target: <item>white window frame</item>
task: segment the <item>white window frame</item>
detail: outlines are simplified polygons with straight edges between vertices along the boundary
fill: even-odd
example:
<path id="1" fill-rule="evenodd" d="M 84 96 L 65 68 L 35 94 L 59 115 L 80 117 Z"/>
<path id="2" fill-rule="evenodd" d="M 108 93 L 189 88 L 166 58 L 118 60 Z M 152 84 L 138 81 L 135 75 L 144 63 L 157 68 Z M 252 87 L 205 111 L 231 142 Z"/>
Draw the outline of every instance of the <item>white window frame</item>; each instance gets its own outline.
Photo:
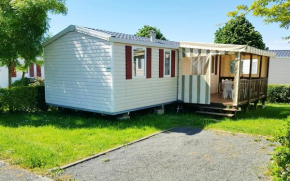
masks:
<path id="1" fill-rule="evenodd" d="M 147 74 L 147 69 L 146 71 L 147 66 L 146 68 L 147 53 L 146 47 L 135 46 L 133 47 L 132 48 L 132 78 L 146 78 Z M 144 56 L 144 66 L 142 68 L 144 69 L 144 76 L 138 76 L 136 75 L 135 77 L 134 72 L 134 49 L 143 49 L 145 53 Z M 137 60 L 137 64 L 136 66 L 137 70 L 141 70 L 143 69 L 138 69 L 138 62 Z M 142 62 L 141 65 L 142 66 Z"/>
<path id="2" fill-rule="evenodd" d="M 171 77 L 171 72 L 172 74 L 171 69 L 172 64 L 171 66 L 172 61 L 171 58 L 172 60 L 171 54 L 171 50 L 169 49 L 164 49 L 164 56 L 163 65 L 164 63 L 163 71 L 164 77 Z M 165 60 L 166 56 L 165 58 L 165 52 L 167 52 L 168 50 L 170 55 L 169 56 L 170 60 L 169 58 L 169 75 L 165 75 Z"/>

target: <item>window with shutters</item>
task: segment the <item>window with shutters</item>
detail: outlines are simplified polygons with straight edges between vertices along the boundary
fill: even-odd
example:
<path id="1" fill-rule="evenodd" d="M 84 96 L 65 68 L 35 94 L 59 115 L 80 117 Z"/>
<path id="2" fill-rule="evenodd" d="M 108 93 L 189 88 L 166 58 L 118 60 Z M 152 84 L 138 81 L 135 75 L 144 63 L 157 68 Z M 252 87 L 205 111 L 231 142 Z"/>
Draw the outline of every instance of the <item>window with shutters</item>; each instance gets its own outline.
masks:
<path id="1" fill-rule="evenodd" d="M 132 64 L 133 72 L 133 76 L 136 77 L 145 77 L 146 75 L 146 66 L 145 62 L 146 58 L 146 48 L 140 47 L 133 47 L 133 54 L 132 52 L 133 60 L 133 66 Z"/>
<path id="2" fill-rule="evenodd" d="M 169 77 L 171 74 L 171 51 L 169 50 L 164 50 L 164 75 L 165 77 Z"/>

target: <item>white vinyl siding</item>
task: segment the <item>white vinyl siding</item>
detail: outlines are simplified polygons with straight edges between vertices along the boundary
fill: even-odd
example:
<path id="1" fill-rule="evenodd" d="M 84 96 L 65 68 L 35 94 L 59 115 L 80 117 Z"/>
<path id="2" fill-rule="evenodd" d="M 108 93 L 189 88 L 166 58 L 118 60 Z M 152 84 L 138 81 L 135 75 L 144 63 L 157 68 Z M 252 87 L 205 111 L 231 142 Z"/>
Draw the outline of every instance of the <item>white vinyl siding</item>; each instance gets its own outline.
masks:
<path id="1" fill-rule="evenodd" d="M 111 101 L 112 78 L 110 70 L 111 66 L 111 47 L 110 42 L 76 32 L 70 32 L 61 37 L 50 44 L 44 47 L 45 76 L 46 100 L 47 103 L 61 106 L 98 112 L 112 112 Z"/>
<path id="2" fill-rule="evenodd" d="M 269 76 L 269 84 L 290 84 L 290 57 L 288 58 L 272 58 L 270 59 Z"/>
<path id="3" fill-rule="evenodd" d="M 134 79 L 126 80 L 125 75 L 125 44 L 118 43 L 114 43 L 114 92 L 115 112 L 117 112 L 134 109 L 150 106 L 171 102 L 177 100 L 177 74 L 176 72 L 174 77 L 169 77 L 159 78 L 159 49 L 161 48 L 152 47 L 152 65 L 152 78 Z M 175 68 L 177 73 L 177 66 L 178 54 L 176 51 L 175 64 Z M 133 47 L 135 46 L 129 45 Z"/>

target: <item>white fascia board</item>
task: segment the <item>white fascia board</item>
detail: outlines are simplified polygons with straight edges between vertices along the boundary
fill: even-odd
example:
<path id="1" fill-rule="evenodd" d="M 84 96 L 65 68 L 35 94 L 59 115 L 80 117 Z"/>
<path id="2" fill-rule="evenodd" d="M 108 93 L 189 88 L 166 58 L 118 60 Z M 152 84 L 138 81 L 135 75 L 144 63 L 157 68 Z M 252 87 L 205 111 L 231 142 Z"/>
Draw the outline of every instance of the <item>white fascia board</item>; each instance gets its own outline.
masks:
<path id="1" fill-rule="evenodd" d="M 76 32 L 84 34 L 98 38 L 103 39 L 107 41 L 109 41 L 109 37 L 111 36 L 105 33 L 99 32 L 85 28 L 76 26 L 75 25 L 71 25 L 69 26 L 51 38 L 43 43 L 42 46 L 44 47 L 61 37 L 70 32 Z"/>
<path id="2" fill-rule="evenodd" d="M 118 43 L 123 43 L 137 45 L 141 45 L 153 47 L 159 47 L 163 48 L 178 49 L 179 47 L 179 45 L 172 45 L 164 44 L 164 45 L 157 43 L 151 42 L 147 42 L 132 40 L 124 39 L 113 37 L 109 37 L 109 41 L 110 41 Z"/>

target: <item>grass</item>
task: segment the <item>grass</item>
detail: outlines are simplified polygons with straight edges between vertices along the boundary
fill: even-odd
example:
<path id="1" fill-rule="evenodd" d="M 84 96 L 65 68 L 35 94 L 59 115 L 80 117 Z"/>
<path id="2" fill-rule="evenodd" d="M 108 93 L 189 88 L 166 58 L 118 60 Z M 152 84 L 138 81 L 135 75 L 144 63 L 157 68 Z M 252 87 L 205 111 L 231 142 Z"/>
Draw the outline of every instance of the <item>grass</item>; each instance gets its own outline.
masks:
<path id="1" fill-rule="evenodd" d="M 135 140 L 156 132 L 173 127 L 180 126 L 194 126 L 206 129 L 214 129 L 269 136 L 274 136 L 278 130 L 282 128 L 288 115 L 290 115 L 290 106 L 285 104 L 278 105 L 270 104 L 264 109 L 253 110 L 245 114 L 241 112 L 237 120 L 223 119 L 215 120 L 210 117 L 199 116 L 192 113 L 177 114 L 169 113 L 163 115 L 143 114 L 133 115 L 130 120 L 116 120 L 109 117 L 103 117 L 88 113 L 78 112 L 61 113 L 57 111 L 53 111 L 33 113 L 22 113 L 4 114 L 0 115 L 0 159 L 5 160 L 13 164 L 19 165 L 39 173 L 45 173 L 49 169 L 67 164 L 72 162 L 98 153 L 120 145 L 123 145 Z"/>

